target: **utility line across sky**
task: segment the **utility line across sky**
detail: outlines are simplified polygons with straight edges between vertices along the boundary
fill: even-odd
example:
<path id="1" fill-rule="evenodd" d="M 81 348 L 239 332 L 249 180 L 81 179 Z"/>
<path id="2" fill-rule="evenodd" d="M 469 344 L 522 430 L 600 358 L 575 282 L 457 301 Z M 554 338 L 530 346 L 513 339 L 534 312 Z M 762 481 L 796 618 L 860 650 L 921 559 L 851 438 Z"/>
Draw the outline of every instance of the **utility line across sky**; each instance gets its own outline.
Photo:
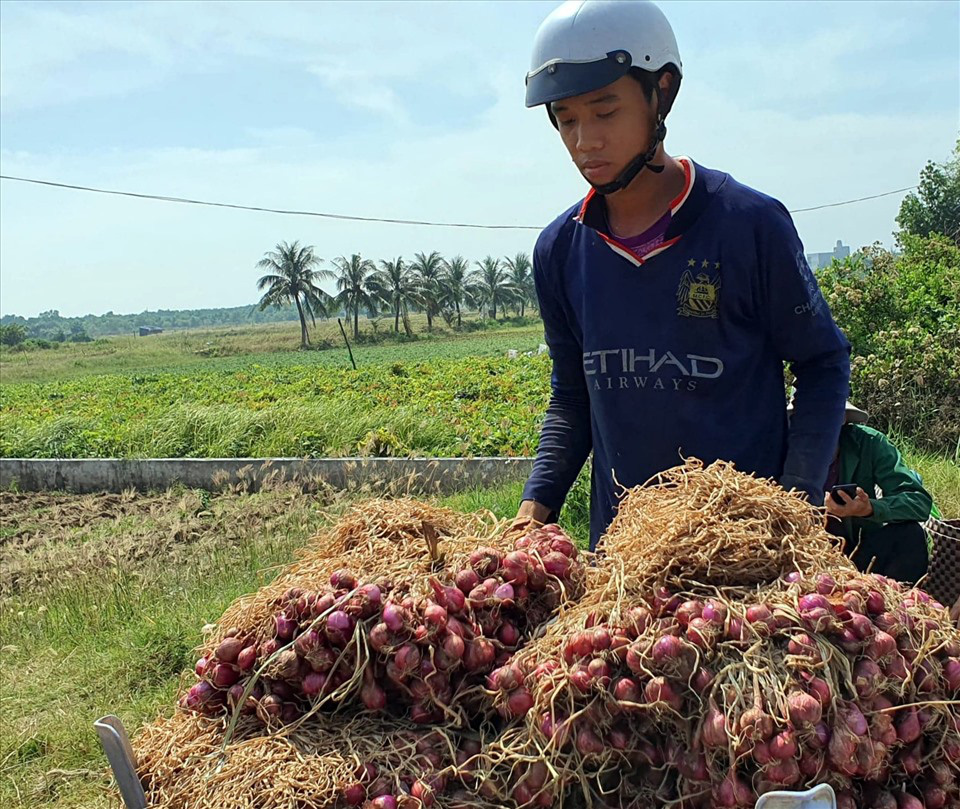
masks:
<path id="1" fill-rule="evenodd" d="M 107 189 L 22 177 L 0 174 L 0 179 L 71 190 L 160 201 L 285 215 L 306 216 L 341 220 L 419 226 L 500 230 L 542 230 L 543 226 L 535 225 L 514 225 L 444 222 L 409 219 L 370 217 L 354 215 L 244 205 L 171 196 Z M 905 192 L 915 189 L 916 185 L 858 198 L 791 210 L 790 213 L 800 213 L 852 204 Z"/>

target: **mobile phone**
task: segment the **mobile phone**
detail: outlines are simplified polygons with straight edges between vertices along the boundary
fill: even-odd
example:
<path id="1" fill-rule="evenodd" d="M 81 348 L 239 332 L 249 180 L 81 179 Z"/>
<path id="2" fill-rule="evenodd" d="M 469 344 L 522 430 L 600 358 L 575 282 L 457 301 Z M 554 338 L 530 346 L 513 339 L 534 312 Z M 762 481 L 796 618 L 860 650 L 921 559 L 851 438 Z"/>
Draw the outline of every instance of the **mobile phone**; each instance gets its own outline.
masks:
<path id="1" fill-rule="evenodd" d="M 852 499 L 856 498 L 858 488 L 857 484 L 839 484 L 831 487 L 830 492 L 831 497 L 838 503 L 842 504 L 844 501 L 837 496 L 840 491 L 847 495 Z"/>

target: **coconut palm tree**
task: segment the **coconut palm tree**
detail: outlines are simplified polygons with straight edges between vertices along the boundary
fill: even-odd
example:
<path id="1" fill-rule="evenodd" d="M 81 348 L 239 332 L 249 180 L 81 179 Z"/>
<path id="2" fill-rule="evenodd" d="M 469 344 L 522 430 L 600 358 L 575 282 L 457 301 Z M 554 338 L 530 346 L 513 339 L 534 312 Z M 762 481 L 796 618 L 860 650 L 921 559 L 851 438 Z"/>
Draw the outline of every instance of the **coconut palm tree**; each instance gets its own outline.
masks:
<path id="1" fill-rule="evenodd" d="M 504 259 L 504 264 L 509 273 L 509 281 L 515 289 L 514 303 L 518 305 L 518 312 L 520 316 L 524 316 L 526 304 L 535 300 L 535 290 L 531 262 L 528 253 L 520 252 L 512 259 L 508 257 Z"/>
<path id="2" fill-rule="evenodd" d="M 316 317 L 327 318 L 332 299 L 318 284 L 320 280 L 332 280 L 334 276 L 330 270 L 317 269 L 321 259 L 315 255 L 313 246 L 300 246 L 297 240 L 290 244 L 281 241 L 272 251 L 267 251 L 255 267 L 269 271 L 256 282 L 258 290 L 266 290 L 259 301 L 258 307 L 261 312 L 270 306 L 282 307 L 292 302 L 296 305 L 301 325 L 301 349 L 311 346 L 305 316 L 310 315 L 311 323 L 315 324 Z"/>
<path id="3" fill-rule="evenodd" d="M 514 289 L 509 280 L 506 270 L 499 260 L 489 255 L 480 262 L 476 262 L 477 268 L 470 276 L 470 292 L 479 305 L 488 307 L 492 318 L 496 319 L 498 306 L 510 300 L 515 293 Z"/>
<path id="4" fill-rule="evenodd" d="M 416 274 L 419 290 L 419 302 L 427 314 L 428 326 L 428 332 L 432 331 L 433 317 L 439 312 L 443 293 L 443 278 L 444 262 L 439 252 L 433 251 L 428 256 L 421 252 L 415 254 L 415 259 L 410 268 Z"/>
<path id="5" fill-rule="evenodd" d="M 354 254 L 348 259 L 342 255 L 332 261 L 336 270 L 336 280 L 339 291 L 336 300 L 348 314 L 353 313 L 353 338 L 358 339 L 358 318 L 361 307 L 372 314 L 377 310 L 377 287 L 371 280 L 371 275 L 376 271 L 373 262 L 368 259 L 362 259 L 359 254 Z"/>
<path id="6" fill-rule="evenodd" d="M 401 314 L 403 315 L 405 331 L 409 337 L 412 333 L 407 315 L 409 303 L 416 302 L 418 289 L 412 273 L 404 263 L 402 257 L 398 257 L 393 261 L 380 260 L 380 269 L 375 272 L 370 280 L 372 285 L 376 288 L 378 295 L 383 302 L 395 312 L 395 332 L 398 333 Z"/>
<path id="7" fill-rule="evenodd" d="M 443 289 L 441 303 L 445 306 L 451 306 L 455 309 L 458 329 L 462 328 L 461 307 L 469 303 L 470 297 L 468 286 L 469 265 L 468 261 L 458 254 L 448 261 L 444 261 Z"/>

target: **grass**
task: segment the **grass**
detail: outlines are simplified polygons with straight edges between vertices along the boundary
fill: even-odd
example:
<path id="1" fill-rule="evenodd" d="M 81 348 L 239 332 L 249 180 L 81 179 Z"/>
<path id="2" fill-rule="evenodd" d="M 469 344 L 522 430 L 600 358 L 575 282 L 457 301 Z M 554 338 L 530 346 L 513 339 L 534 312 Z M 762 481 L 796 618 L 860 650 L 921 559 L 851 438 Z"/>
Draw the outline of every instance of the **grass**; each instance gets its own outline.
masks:
<path id="1" fill-rule="evenodd" d="M 360 370 L 353 371 L 344 349 L 304 352 L 277 349 L 280 334 L 286 346 L 297 337 L 288 324 L 258 327 L 219 338 L 229 355 L 197 357 L 196 351 L 213 332 L 186 332 L 147 338 L 116 338 L 100 344 L 76 344 L 54 350 L 0 354 L 3 383 L 0 387 L 0 455 L 8 457 L 217 457 L 232 456 L 525 454 L 535 447 L 536 420 L 544 405 L 547 371 L 506 360 L 508 350 L 534 351 L 543 339 L 541 325 L 504 326 L 400 342 L 356 346 L 353 352 Z M 450 419 L 437 419 L 440 408 Z"/>
<path id="2" fill-rule="evenodd" d="M 299 322 L 172 331 L 144 338 L 125 336 L 101 338 L 89 343 L 65 343 L 48 350 L 13 351 L 4 347 L 0 352 L 0 380 L 2 384 L 51 382 L 103 374 L 235 370 L 258 362 L 276 365 L 351 367 L 337 322 L 324 320 L 311 329 L 311 340 L 317 350 L 300 352 Z M 348 324 L 344 324 L 350 336 L 354 357 L 359 366 L 404 360 L 418 360 L 441 354 L 449 357 L 502 353 L 511 348 L 534 349 L 543 338 L 542 326 L 536 318 L 508 319 L 496 323 L 466 316 L 462 332 L 449 329 L 441 318 L 435 320 L 433 333 L 427 333 L 425 315 L 411 316 L 414 339 L 392 333 L 393 321 L 360 319 L 360 341 L 354 341 Z"/>
<path id="3" fill-rule="evenodd" d="M 938 455 L 914 449 L 911 445 L 909 439 L 899 439 L 893 438 L 894 442 L 900 449 L 908 465 L 919 473 L 927 490 L 931 493 L 937 506 L 943 515 L 951 518 L 960 517 L 960 458 Z"/>
<path id="4" fill-rule="evenodd" d="M 202 624 L 217 617 L 233 598 L 260 585 L 271 567 L 289 560 L 291 554 L 322 522 L 315 504 L 306 495 L 293 502 L 288 492 L 214 498 L 208 518 L 197 517 L 204 509 L 201 499 L 174 492 L 163 498 L 155 516 L 141 515 L 140 547 L 128 554 L 106 552 L 111 540 L 121 547 L 127 542 L 128 523 L 111 510 L 98 511 L 95 497 L 83 521 L 67 527 L 41 548 L 49 561 L 60 560 L 55 578 L 22 577 L 30 586 L 4 598 L 0 627 L 2 666 L 0 673 L 4 731 L 0 736 L 0 804 L 7 806 L 70 806 L 103 805 L 102 757 L 90 722 L 102 713 L 117 713 L 134 728 L 171 703 L 180 672 L 189 666 Z M 25 568 L 25 561 L 5 546 L 4 567 Z M 206 530 L 193 530 L 202 519 L 211 523 Z M 101 553 L 86 554 L 88 543 Z"/>

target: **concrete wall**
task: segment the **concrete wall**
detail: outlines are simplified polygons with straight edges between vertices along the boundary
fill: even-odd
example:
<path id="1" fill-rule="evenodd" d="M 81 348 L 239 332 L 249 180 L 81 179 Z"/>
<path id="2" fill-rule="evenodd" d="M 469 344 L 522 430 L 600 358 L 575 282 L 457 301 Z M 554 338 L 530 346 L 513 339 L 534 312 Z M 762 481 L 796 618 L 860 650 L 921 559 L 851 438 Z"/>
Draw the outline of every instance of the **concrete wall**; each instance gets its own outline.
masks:
<path id="1" fill-rule="evenodd" d="M 156 459 L 0 459 L 0 488 L 16 487 L 22 491 L 58 490 L 78 493 L 117 492 L 132 488 L 142 491 L 161 490 L 180 483 L 190 488 L 218 489 L 225 485 L 243 483 L 256 490 L 267 480 L 301 481 L 305 484 L 326 484 L 343 490 L 365 486 L 384 487 L 406 491 L 423 491 L 443 493 L 525 479 L 532 467 L 532 458 L 479 458 L 404 459 L 398 458 L 298 459 L 292 458 Z"/>

